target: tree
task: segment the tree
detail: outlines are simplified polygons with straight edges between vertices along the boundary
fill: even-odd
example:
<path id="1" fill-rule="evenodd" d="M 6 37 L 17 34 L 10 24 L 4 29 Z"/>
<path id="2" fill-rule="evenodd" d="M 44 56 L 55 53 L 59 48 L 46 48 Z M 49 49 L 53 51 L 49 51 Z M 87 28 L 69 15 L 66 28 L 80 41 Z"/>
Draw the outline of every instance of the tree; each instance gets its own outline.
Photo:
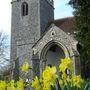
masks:
<path id="1" fill-rule="evenodd" d="M 7 46 L 8 48 L 7 41 L 7 35 L 3 34 L 5 33 L 0 32 L 0 59 L 3 58 L 4 58 L 6 50 Z"/>
<path id="2" fill-rule="evenodd" d="M 2 32 L 0 32 L 0 79 L 2 79 L 3 75 L 3 74 L 9 67 L 8 68 L 9 63 L 9 59 L 7 59 L 7 55 L 8 56 L 10 55 L 6 52 L 8 51 L 9 52 L 8 48 L 9 46 L 7 35 Z"/>
<path id="3" fill-rule="evenodd" d="M 90 0 L 70 0 L 69 3 L 72 7 L 73 7 L 74 11 L 73 13 L 75 17 L 76 22 L 75 26 L 76 24 L 76 28 L 78 32 L 76 35 L 76 37 L 80 44 L 82 48 L 80 49 L 81 59 L 82 72 L 82 76 L 85 78 L 89 78 L 88 77 L 90 78 Z"/>

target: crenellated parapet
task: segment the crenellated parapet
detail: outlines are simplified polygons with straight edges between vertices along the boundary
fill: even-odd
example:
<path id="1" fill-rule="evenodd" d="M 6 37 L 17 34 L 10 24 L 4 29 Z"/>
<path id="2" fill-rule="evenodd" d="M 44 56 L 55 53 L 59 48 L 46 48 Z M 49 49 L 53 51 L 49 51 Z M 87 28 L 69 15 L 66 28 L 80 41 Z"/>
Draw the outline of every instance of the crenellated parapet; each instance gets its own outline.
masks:
<path id="1" fill-rule="evenodd" d="M 54 0 L 46 0 L 53 6 L 54 4 Z"/>

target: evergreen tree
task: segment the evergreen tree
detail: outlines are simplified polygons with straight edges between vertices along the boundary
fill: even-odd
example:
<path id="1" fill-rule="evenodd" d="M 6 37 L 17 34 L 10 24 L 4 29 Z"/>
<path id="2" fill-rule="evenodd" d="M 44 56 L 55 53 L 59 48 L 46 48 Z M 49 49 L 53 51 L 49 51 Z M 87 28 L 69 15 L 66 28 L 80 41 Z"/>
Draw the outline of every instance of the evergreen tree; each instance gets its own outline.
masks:
<path id="1" fill-rule="evenodd" d="M 76 24 L 76 28 L 78 32 L 76 35 L 76 37 L 80 44 L 82 48 L 78 49 L 80 50 L 81 58 L 81 66 L 82 76 L 85 78 L 90 78 L 90 0 L 70 0 L 69 3 L 72 7 L 73 7 L 74 11 L 73 13 L 75 17 L 76 22 L 75 26 Z"/>

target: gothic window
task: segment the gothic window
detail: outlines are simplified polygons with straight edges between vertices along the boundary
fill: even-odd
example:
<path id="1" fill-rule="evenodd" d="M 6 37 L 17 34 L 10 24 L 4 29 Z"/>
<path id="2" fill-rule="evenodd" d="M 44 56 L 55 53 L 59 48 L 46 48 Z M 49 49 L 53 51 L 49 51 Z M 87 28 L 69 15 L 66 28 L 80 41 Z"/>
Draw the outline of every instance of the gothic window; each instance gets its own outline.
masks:
<path id="1" fill-rule="evenodd" d="M 28 4 L 25 2 L 23 2 L 22 7 L 22 16 L 24 16 L 28 15 Z"/>

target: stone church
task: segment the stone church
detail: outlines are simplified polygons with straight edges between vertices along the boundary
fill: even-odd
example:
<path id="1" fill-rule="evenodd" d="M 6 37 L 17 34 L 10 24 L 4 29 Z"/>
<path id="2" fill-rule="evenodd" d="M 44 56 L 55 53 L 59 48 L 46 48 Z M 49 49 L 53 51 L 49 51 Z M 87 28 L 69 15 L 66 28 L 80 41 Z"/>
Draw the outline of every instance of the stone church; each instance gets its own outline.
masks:
<path id="1" fill-rule="evenodd" d="M 57 67 L 58 68 L 60 61 L 61 58 L 70 57 L 72 58 L 73 62 L 73 69 L 75 74 L 79 74 L 80 72 L 80 60 L 79 53 L 77 49 L 78 42 L 74 38 L 75 29 L 74 24 L 74 18 L 72 17 L 65 18 L 56 20 L 54 20 L 54 1 L 52 0 L 12 0 L 11 5 L 12 3 L 12 14 L 11 33 L 11 63 L 14 76 L 16 76 L 16 78 L 18 74 L 24 75 L 20 71 L 19 69 L 22 64 L 26 61 L 28 61 L 32 67 L 31 76 L 35 76 L 36 75 L 40 76 L 46 65 L 53 65 Z"/>

